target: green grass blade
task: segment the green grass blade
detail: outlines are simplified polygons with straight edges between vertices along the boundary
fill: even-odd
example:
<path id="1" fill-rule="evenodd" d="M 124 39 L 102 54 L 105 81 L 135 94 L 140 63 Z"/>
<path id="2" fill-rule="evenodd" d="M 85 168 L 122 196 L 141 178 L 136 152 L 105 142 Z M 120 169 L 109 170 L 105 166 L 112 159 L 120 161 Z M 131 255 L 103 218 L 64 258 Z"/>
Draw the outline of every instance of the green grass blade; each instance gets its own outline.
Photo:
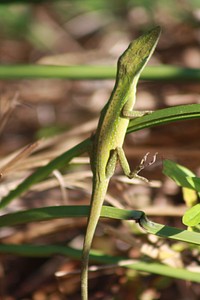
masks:
<path id="1" fill-rule="evenodd" d="M 47 78 L 45 79 L 57 78 L 75 80 L 85 80 L 108 79 L 115 79 L 116 75 L 116 66 L 89 66 L 85 65 L 64 66 L 40 65 L 34 64 L 36 65 L 0 65 L 0 79 L 30 79 Z M 199 81 L 200 79 L 200 69 L 183 68 L 167 65 L 163 65 L 159 66 L 153 66 L 145 68 L 141 75 L 141 79 L 145 80 L 162 81 L 176 81 L 174 80 Z"/>
<path id="2" fill-rule="evenodd" d="M 186 178 L 195 176 L 195 174 L 191 171 L 185 167 L 170 160 L 164 160 L 163 163 L 163 173 L 174 181 L 176 182 L 176 184 L 182 187 L 186 187 L 191 189 L 195 189 L 194 186 L 194 185 Z"/>
<path id="3" fill-rule="evenodd" d="M 76 218 L 85 217 L 89 215 L 90 206 L 55 206 L 51 207 L 45 207 L 16 212 L 14 213 L 6 214 L 0 217 L 0 227 L 17 225 L 32 222 L 41 221 L 45 221 L 60 218 Z M 138 220 L 144 212 L 139 211 L 135 211 L 129 210 L 119 209 L 107 206 L 102 206 L 101 217 L 113 218 L 123 220 Z"/>
<path id="4" fill-rule="evenodd" d="M 127 260 L 127 258 L 107 255 L 101 253 L 93 250 L 91 250 L 90 255 L 90 260 L 99 263 L 108 264 L 122 266 L 129 269 L 133 269 L 138 271 L 161 275 L 184 280 L 196 282 L 200 283 L 200 272 L 192 272 L 188 270 L 181 268 L 173 268 L 150 260 L 148 261 L 139 261 Z M 58 246 L 50 245 L 52 246 L 28 245 L 22 245 L 0 244 L 0 253 L 12 254 L 16 255 L 32 257 L 47 257 L 60 254 L 69 257 L 80 260 L 82 255 L 82 250 L 74 249 L 69 247 L 63 246 Z"/>
<path id="5" fill-rule="evenodd" d="M 139 223 L 147 232 L 158 236 L 195 244 L 200 245 L 200 234 L 198 233 L 172 227 L 150 221 L 145 215 L 145 213 L 141 211 L 135 211 L 113 208 L 115 207 L 102 206 L 101 217 L 113 218 L 123 220 L 133 220 Z M 44 221 L 59 218 L 69 218 L 84 217 L 88 216 L 89 212 L 89 206 L 62 206 L 58 207 L 50 207 L 40 208 L 17 212 L 5 215 L 0 217 L 0 227 L 21 224 L 36 221 Z"/>
<path id="6" fill-rule="evenodd" d="M 77 218 L 86 216 L 89 212 L 89 206 L 54 206 L 52 207 L 48 206 L 50 207 L 45 207 L 33 209 L 22 211 L 12 213 L 3 215 L 0 218 L 0 227 L 8 226 L 12 226 L 21 224 L 25 224 L 31 222 L 46 221 L 54 219 L 65 218 Z"/>
<path id="7" fill-rule="evenodd" d="M 181 229 L 178 228 L 165 225 L 150 221 L 144 214 L 143 216 L 139 221 L 140 225 L 149 233 L 154 234 L 161 237 L 181 241 L 198 245 L 200 245 L 200 235 L 199 233 Z"/>
<path id="8" fill-rule="evenodd" d="M 127 133 L 128 133 L 139 130 L 149 127 L 162 125 L 168 123 L 196 118 L 200 118 L 200 104 L 192 104 L 190 105 L 184 105 L 176 106 L 169 108 L 161 109 L 154 112 L 152 114 L 146 115 L 140 118 L 138 118 L 131 120 L 128 129 Z"/>

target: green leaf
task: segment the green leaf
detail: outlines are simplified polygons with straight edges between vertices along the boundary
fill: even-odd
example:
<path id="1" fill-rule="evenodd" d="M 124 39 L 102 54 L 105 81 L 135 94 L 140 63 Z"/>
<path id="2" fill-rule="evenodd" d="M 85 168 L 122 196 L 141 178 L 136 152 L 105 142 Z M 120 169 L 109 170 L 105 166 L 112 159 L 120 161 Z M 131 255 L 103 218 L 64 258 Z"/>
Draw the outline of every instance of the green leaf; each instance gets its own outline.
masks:
<path id="1" fill-rule="evenodd" d="M 28 65 L 24 65 L 0 65 L 0 79 L 17 79 L 50 78 L 60 78 L 74 80 L 85 80 L 92 79 L 90 80 L 103 79 L 114 79 L 116 76 L 116 66 L 96 66 L 84 65 L 62 66 L 42 65 L 32 64 Z M 141 75 L 141 79 L 145 80 L 164 81 L 174 80 L 199 81 L 200 77 L 200 69 L 185 68 L 168 65 L 162 65 L 160 66 L 153 66 L 145 68 Z"/>
<path id="2" fill-rule="evenodd" d="M 189 188 L 184 187 L 182 188 L 183 198 L 184 200 L 187 206 L 187 207 L 191 207 L 196 204 L 197 204 L 198 200 L 197 194 L 196 191 Z"/>
<path id="3" fill-rule="evenodd" d="M 185 230 L 153 222 L 146 217 L 144 212 L 140 211 L 119 209 L 113 207 L 103 206 L 101 212 L 101 217 L 111 218 L 123 220 L 133 220 L 137 222 L 144 229 L 149 233 L 157 235 L 162 237 L 194 244 L 200 245 L 200 237 L 199 233 L 194 232 L 190 232 L 187 230 Z M 7 214 L 0 217 L 0 227 L 6 226 L 10 226 L 32 222 L 44 221 L 61 218 L 77 218 L 81 217 L 88 216 L 89 212 L 89 206 L 79 206 L 64 206 L 48 207 L 38 208 Z"/>
<path id="4" fill-rule="evenodd" d="M 199 224 L 200 222 L 200 203 L 197 204 L 193 206 L 193 207 L 186 211 L 182 219 L 183 223 L 188 226 L 195 226 Z"/>
<path id="5" fill-rule="evenodd" d="M 194 272 L 190 271 L 185 268 L 175 268 L 150 260 L 149 261 L 128 259 L 125 257 L 113 256 L 104 254 L 97 251 L 91 250 L 90 253 L 90 260 L 100 263 L 114 265 L 118 265 L 122 267 L 139 271 L 151 273 L 189 281 L 200 282 L 199 272 Z M 17 255 L 31 257 L 47 257 L 60 254 L 69 257 L 81 260 L 82 250 L 77 249 L 65 246 L 55 245 L 28 245 L 4 244 L 0 244 L 0 253 L 12 254 Z"/>
<path id="6" fill-rule="evenodd" d="M 173 122 L 178 121 L 186 120 L 196 118 L 200 118 L 200 104 L 193 104 L 189 105 L 181 105 L 168 108 L 162 109 L 152 112 L 152 113 L 139 118 L 136 118 L 130 121 L 129 126 L 127 132 L 128 133 L 146 128 L 152 127 L 153 126 L 157 126 Z"/>
<path id="7" fill-rule="evenodd" d="M 194 173 L 185 167 L 174 162 L 170 160 L 164 160 L 163 165 L 164 165 L 163 172 L 166 176 L 170 177 L 173 180 L 180 186 L 184 188 L 184 192 L 187 189 L 191 189 L 200 192 L 200 178 L 196 177 Z M 187 210 L 182 219 L 183 223 L 188 226 L 195 226 L 199 224 L 200 222 L 200 202 L 192 207 L 188 210 Z M 186 199 L 186 203 L 191 206 L 191 199 Z"/>
<path id="8" fill-rule="evenodd" d="M 191 177 L 186 177 L 186 179 L 190 185 L 190 186 L 194 187 L 192 188 L 194 189 L 198 192 L 200 192 L 200 178 L 195 176 Z"/>
<path id="9" fill-rule="evenodd" d="M 188 178 L 195 177 L 195 174 L 191 171 L 185 167 L 174 162 L 170 160 L 164 160 L 163 163 L 163 173 L 170 178 L 175 181 L 177 185 L 195 190 L 195 187 L 192 180 L 188 180 L 190 179 Z"/>

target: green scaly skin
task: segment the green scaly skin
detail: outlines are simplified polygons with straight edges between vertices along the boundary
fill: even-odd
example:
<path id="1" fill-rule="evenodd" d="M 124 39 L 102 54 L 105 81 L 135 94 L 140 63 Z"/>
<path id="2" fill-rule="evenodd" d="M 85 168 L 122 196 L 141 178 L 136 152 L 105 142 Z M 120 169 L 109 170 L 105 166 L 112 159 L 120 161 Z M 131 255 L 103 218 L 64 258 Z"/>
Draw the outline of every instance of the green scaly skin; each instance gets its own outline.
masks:
<path id="1" fill-rule="evenodd" d="M 129 122 L 131 118 L 142 116 L 146 113 L 133 111 L 136 98 L 135 96 L 137 83 L 141 72 L 151 56 L 154 50 L 160 35 L 160 27 L 155 27 L 131 43 L 127 49 L 118 60 L 118 66 L 115 86 L 109 100 L 102 111 L 96 133 L 92 151 L 91 163 L 91 167 L 93 174 L 93 187 L 92 192 L 90 214 L 88 220 L 87 229 L 83 247 L 81 281 L 81 286 L 82 300 L 88 300 L 88 272 L 89 254 L 96 227 L 100 216 L 101 210 L 108 186 L 110 178 L 113 175 L 117 161 L 119 161 L 126 175 L 131 178 L 140 176 L 137 175 L 138 171 L 131 173 L 127 162 L 123 153 L 122 147 Z"/>

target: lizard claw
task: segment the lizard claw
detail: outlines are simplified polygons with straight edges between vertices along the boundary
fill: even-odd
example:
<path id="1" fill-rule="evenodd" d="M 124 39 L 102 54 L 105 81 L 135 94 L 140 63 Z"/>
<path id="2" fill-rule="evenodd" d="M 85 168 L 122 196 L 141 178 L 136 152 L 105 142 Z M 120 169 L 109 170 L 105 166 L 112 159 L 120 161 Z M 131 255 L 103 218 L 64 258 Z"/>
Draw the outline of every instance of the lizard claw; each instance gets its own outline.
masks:
<path id="1" fill-rule="evenodd" d="M 153 156 L 152 160 L 148 162 L 147 159 L 148 161 L 148 157 L 150 153 L 151 152 L 147 152 L 143 158 L 142 159 L 140 163 L 132 173 L 131 172 L 130 178 L 137 178 L 143 180 L 144 182 L 148 182 L 148 178 L 147 180 L 146 178 L 139 175 L 138 175 L 140 172 L 141 171 L 147 167 L 150 166 L 155 163 L 157 156 L 158 152 L 156 152 Z"/>
<path id="2" fill-rule="evenodd" d="M 150 166 L 155 163 L 158 153 L 157 151 L 153 156 L 152 160 L 149 162 L 147 160 L 150 153 L 151 152 L 147 152 L 143 158 L 142 159 L 139 165 L 140 170 L 141 170 L 149 166 Z"/>

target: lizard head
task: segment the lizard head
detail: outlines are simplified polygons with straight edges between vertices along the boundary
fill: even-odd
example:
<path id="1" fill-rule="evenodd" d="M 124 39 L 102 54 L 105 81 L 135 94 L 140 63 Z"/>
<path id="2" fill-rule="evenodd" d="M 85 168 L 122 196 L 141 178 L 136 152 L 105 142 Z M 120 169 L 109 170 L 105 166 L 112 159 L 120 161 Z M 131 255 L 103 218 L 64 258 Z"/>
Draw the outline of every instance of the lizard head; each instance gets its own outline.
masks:
<path id="1" fill-rule="evenodd" d="M 129 46 L 125 51 L 120 57 L 118 61 L 118 77 L 119 79 L 123 79 L 125 77 L 131 81 L 133 81 L 134 77 L 138 77 L 139 79 L 140 74 L 150 58 L 156 46 L 160 36 L 161 28 L 157 26 L 144 34 L 132 42 L 131 42 Z"/>

